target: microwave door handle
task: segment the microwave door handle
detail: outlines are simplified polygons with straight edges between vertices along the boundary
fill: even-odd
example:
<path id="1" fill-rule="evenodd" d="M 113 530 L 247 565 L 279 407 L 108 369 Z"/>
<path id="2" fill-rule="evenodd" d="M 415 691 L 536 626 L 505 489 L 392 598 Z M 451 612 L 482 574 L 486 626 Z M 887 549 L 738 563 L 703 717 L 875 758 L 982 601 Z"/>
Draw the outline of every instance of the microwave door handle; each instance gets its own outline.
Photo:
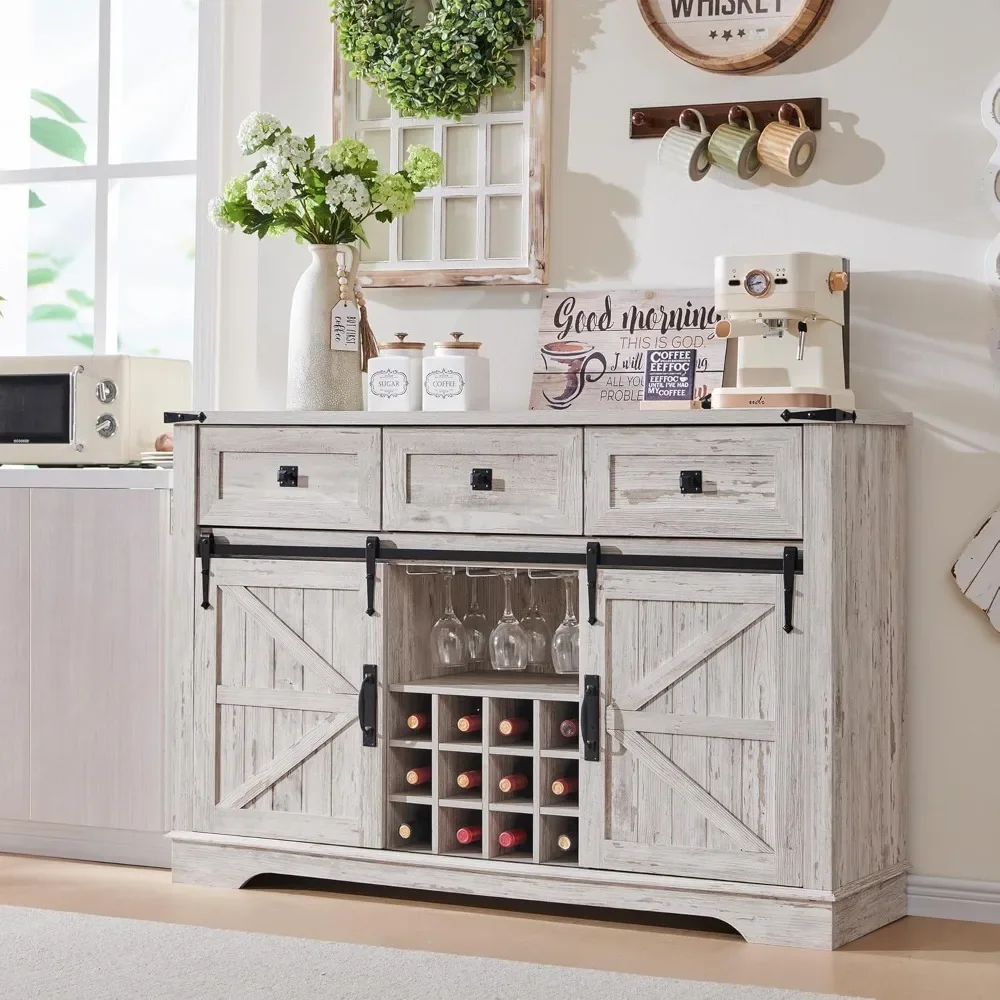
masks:
<path id="1" fill-rule="evenodd" d="M 83 365 L 76 365 L 70 371 L 70 396 L 69 403 L 70 443 L 78 452 L 83 450 L 82 445 L 78 443 L 77 436 L 77 377 L 85 370 Z"/>

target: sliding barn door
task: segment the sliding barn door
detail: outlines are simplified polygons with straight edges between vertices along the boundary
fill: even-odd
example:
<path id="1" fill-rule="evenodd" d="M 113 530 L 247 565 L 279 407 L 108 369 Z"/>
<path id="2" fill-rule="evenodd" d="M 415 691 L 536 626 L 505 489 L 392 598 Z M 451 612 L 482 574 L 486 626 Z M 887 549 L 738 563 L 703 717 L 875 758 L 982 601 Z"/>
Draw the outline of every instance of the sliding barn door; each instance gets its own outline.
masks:
<path id="1" fill-rule="evenodd" d="M 208 832 L 376 848 L 382 843 L 382 744 L 365 748 L 358 718 L 359 693 L 365 665 L 378 665 L 381 658 L 381 577 L 376 586 L 376 616 L 368 616 L 364 565 L 347 563 L 218 560 L 211 562 L 210 609 L 196 608 L 196 696 L 200 711 L 198 776 L 199 829 Z"/>
<path id="2" fill-rule="evenodd" d="M 581 863 L 588 867 L 790 885 L 802 885 L 801 748 L 807 737 L 800 724 L 806 678 L 802 631 L 784 632 L 782 578 L 776 575 L 602 571 L 596 626 L 582 625 L 583 673 L 601 677 L 601 761 L 581 763 Z M 795 582 L 797 608 L 802 609 L 801 576 Z"/>

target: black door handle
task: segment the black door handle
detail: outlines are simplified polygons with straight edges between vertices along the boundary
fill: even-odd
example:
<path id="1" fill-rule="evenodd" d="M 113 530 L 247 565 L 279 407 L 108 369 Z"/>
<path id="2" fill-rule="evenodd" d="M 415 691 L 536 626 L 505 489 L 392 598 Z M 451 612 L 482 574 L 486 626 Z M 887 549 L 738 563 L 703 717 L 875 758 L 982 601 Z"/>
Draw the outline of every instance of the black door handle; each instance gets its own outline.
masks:
<path id="1" fill-rule="evenodd" d="M 377 665 L 365 665 L 363 669 L 363 679 L 359 690 L 358 703 L 358 719 L 362 734 L 364 747 L 377 747 Z"/>
<path id="2" fill-rule="evenodd" d="M 298 466 L 280 466 L 277 475 L 277 482 L 280 487 L 297 488 L 299 483 L 299 470 Z"/>
<path id="3" fill-rule="evenodd" d="M 786 634 L 790 634 L 794 630 L 793 619 L 794 591 L 794 579 L 798 561 L 799 549 L 794 546 L 784 547 L 783 554 L 783 581 L 784 603 L 784 624 L 783 629 Z"/>
<path id="4" fill-rule="evenodd" d="M 493 488 L 493 470 L 490 468 L 477 468 L 472 470 L 470 480 L 470 484 L 473 491 L 491 492 Z"/>
<path id="5" fill-rule="evenodd" d="M 600 675 L 585 675 L 584 680 L 584 691 L 580 714 L 581 732 L 584 749 L 584 761 L 600 761 Z"/>

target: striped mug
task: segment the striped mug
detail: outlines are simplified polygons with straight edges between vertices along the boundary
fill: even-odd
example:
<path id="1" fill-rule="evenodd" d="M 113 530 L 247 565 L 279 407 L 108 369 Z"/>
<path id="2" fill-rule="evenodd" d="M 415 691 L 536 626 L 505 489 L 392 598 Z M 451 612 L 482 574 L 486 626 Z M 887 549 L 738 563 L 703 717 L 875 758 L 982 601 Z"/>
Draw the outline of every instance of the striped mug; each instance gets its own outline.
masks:
<path id="1" fill-rule="evenodd" d="M 712 164 L 745 180 L 752 178 L 759 170 L 761 165 L 758 153 L 758 141 L 760 137 L 753 114 L 746 106 L 738 105 L 730 109 L 727 123 L 718 127 L 712 135 L 708 148 L 708 154 Z M 746 118 L 747 129 L 736 124 L 742 118 Z"/>
<path id="2" fill-rule="evenodd" d="M 817 136 L 807 125 L 801 107 L 791 102 L 780 107 L 778 120 L 767 125 L 761 134 L 758 143 L 758 154 L 762 163 L 787 176 L 794 178 L 801 178 L 813 164 L 817 150 Z M 797 125 L 790 122 L 793 112 L 798 121 Z"/>
<path id="3" fill-rule="evenodd" d="M 659 162 L 668 168 L 678 170 L 687 175 L 691 181 L 701 181 L 708 173 L 711 166 L 708 153 L 708 147 L 711 136 L 703 115 L 695 109 L 688 108 L 679 115 L 679 124 L 669 129 L 664 135 L 659 146 L 658 157 Z M 699 127 L 697 131 L 684 122 L 692 118 L 696 119 Z"/>

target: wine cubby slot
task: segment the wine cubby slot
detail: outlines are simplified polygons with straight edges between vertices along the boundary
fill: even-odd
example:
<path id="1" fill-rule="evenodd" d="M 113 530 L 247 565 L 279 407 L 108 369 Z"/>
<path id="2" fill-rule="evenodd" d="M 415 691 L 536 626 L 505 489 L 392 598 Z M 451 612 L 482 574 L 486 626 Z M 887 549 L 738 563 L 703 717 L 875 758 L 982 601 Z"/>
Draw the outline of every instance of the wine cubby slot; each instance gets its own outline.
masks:
<path id="1" fill-rule="evenodd" d="M 478 857 L 485 857 L 485 843 L 488 832 L 482 810 L 441 807 L 438 812 L 438 854 Z"/>
<path id="2" fill-rule="evenodd" d="M 432 696 L 428 694 L 401 694 L 390 700 L 390 709 L 387 720 L 387 727 L 390 734 L 390 746 L 401 748 L 432 749 Z"/>
<path id="3" fill-rule="evenodd" d="M 556 758 L 542 758 L 541 811 L 549 814 L 578 815 L 579 811 L 578 784 L 579 778 L 579 761 Z"/>
<path id="4" fill-rule="evenodd" d="M 528 862 L 537 861 L 537 845 L 534 833 L 534 816 L 530 814 L 517 814 L 491 811 L 489 815 L 489 828 L 490 834 L 488 846 L 490 859 L 498 860 Z M 505 846 L 503 842 L 505 835 L 515 838 L 512 846 Z"/>
<path id="5" fill-rule="evenodd" d="M 577 817 L 544 815 L 541 818 L 541 828 L 539 837 L 540 863 L 545 864 L 565 864 L 574 865 L 578 864 L 578 841 L 579 821 Z"/>
<path id="6" fill-rule="evenodd" d="M 430 804 L 416 805 L 399 802 L 389 802 L 390 822 L 388 836 L 388 846 L 392 849 L 426 853 L 433 851 L 433 833 L 432 808 Z"/>
<path id="7" fill-rule="evenodd" d="M 578 701 L 568 702 L 545 702 L 541 706 L 539 742 L 542 756 L 576 760 L 580 755 L 579 716 Z"/>

